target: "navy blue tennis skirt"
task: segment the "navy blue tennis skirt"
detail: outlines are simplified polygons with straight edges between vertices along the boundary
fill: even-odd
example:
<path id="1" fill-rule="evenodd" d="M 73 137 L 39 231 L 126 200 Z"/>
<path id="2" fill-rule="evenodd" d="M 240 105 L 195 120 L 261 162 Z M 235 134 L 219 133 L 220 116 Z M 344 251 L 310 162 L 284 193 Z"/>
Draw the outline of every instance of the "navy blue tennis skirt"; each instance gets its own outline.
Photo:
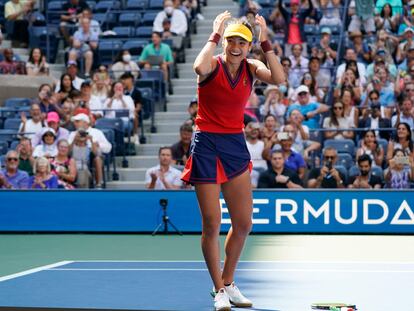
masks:
<path id="1" fill-rule="evenodd" d="M 247 148 L 245 138 L 243 133 L 232 134 L 203 132 L 198 131 L 193 133 L 192 141 L 190 149 L 190 156 L 187 162 L 181 178 L 184 181 L 191 184 L 204 183 L 222 184 L 243 173 L 248 169 L 251 171 L 252 167 L 249 152 Z"/>

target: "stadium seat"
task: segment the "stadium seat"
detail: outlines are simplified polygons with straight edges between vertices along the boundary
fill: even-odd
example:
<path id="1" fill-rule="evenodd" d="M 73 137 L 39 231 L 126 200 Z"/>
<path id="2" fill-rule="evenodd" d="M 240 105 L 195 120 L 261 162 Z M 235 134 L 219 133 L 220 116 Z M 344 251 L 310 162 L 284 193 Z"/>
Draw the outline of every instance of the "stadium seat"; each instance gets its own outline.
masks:
<path id="1" fill-rule="evenodd" d="M 372 175 L 381 177 L 382 182 L 384 179 L 384 174 L 382 168 L 378 166 L 373 166 L 371 170 L 372 170 Z"/>
<path id="2" fill-rule="evenodd" d="M 5 100 L 4 105 L 5 107 L 12 108 L 17 108 L 30 106 L 31 102 L 31 99 L 27 98 L 9 98 Z"/>
<path id="3" fill-rule="evenodd" d="M 274 5 L 274 1 L 272 0 L 258 0 L 257 3 L 262 7 L 273 7 Z"/>
<path id="4" fill-rule="evenodd" d="M 19 140 L 13 140 L 10 145 L 9 151 L 10 150 L 16 150 L 16 149 L 20 142 Z"/>
<path id="5" fill-rule="evenodd" d="M 340 153 L 338 154 L 337 163 L 341 165 L 342 165 L 347 169 L 349 169 L 354 163 L 353 158 L 350 154 L 346 153 Z"/>
<path id="6" fill-rule="evenodd" d="M 304 26 L 304 30 L 307 35 L 315 35 L 318 31 L 318 27 L 315 25 L 309 24 L 305 24 Z"/>
<path id="7" fill-rule="evenodd" d="M 115 137 L 115 133 L 113 129 L 107 128 L 101 128 L 100 130 L 102 131 L 108 141 L 112 144 L 113 148 L 111 149 L 111 153 L 106 155 L 104 160 L 106 168 L 106 175 L 109 176 L 110 164 L 114 165 L 113 166 L 113 171 L 112 180 L 119 180 L 119 176 L 116 170 L 115 151 L 116 142 Z"/>
<path id="8" fill-rule="evenodd" d="M 96 1 L 95 1 L 90 0 L 86 1 L 91 10 L 93 10 L 94 12 L 97 3 L 96 2 Z"/>
<path id="9" fill-rule="evenodd" d="M 148 9 L 153 10 L 159 10 L 159 11 L 163 10 L 163 4 L 164 0 L 150 0 L 149 3 Z"/>
<path id="10" fill-rule="evenodd" d="M 21 119 L 19 118 L 9 118 L 5 120 L 4 125 L 4 129 L 9 130 L 13 130 L 18 131 L 19 128 L 21 123 Z"/>
<path id="11" fill-rule="evenodd" d="M 127 40 L 123 45 L 122 49 L 127 50 L 132 54 L 130 55 L 138 56 L 140 55 L 143 49 L 148 43 L 149 42 L 145 40 L 141 40 L 137 39 L 139 40 Z"/>
<path id="12" fill-rule="evenodd" d="M 4 141 L 2 142 L 0 142 L 0 156 L 3 155 L 5 155 L 8 151 L 8 143 Z"/>
<path id="13" fill-rule="evenodd" d="M 127 12 L 125 13 L 121 13 L 119 17 L 119 24 L 122 26 L 131 26 L 136 27 L 141 24 L 141 14 L 139 13 L 131 13 Z"/>
<path id="14" fill-rule="evenodd" d="M 95 11 L 98 12 L 107 12 L 109 9 L 114 10 L 118 10 L 122 7 L 121 6 L 119 1 L 104 0 L 99 2 L 98 2 L 95 7 Z"/>
<path id="15" fill-rule="evenodd" d="M 148 7 L 148 0 L 128 0 L 126 5 L 126 9 L 128 10 L 132 10 L 145 11 Z"/>
<path id="16" fill-rule="evenodd" d="M 42 13 L 38 12 L 33 12 L 30 17 L 33 26 L 45 26 L 46 24 L 46 19 L 44 15 Z"/>
<path id="17" fill-rule="evenodd" d="M 17 131 L 15 130 L 11 130 L 3 129 L 1 130 L 0 131 L 0 142 L 8 142 L 8 143 L 12 141 L 16 138 L 17 134 Z"/>
<path id="18" fill-rule="evenodd" d="M 134 28 L 133 28 L 129 26 L 117 26 L 112 29 L 112 31 L 116 33 L 115 37 L 126 38 L 128 38 L 134 35 Z"/>
<path id="19" fill-rule="evenodd" d="M 58 48 L 59 39 L 58 38 L 58 29 L 54 27 L 46 26 L 33 26 L 29 28 L 29 45 L 31 48 L 38 47 L 45 53 L 47 57 L 47 62 L 54 63 L 56 59 Z"/>
<path id="20" fill-rule="evenodd" d="M 142 18 L 142 25 L 147 26 L 152 26 L 156 17 L 156 15 L 159 13 L 157 12 L 145 12 Z"/>
<path id="21" fill-rule="evenodd" d="M 47 7 L 48 11 L 47 16 L 47 23 L 49 24 L 53 24 L 58 25 L 60 22 L 60 17 L 62 9 L 62 7 L 65 2 L 66 1 L 51 1 L 53 2 L 48 2 Z"/>
<path id="22" fill-rule="evenodd" d="M 155 94 L 158 99 L 164 99 L 165 97 L 166 90 L 166 86 L 165 84 L 162 70 L 159 70 L 153 69 L 151 70 L 141 70 L 141 79 L 144 80 L 154 80 L 155 82 Z"/>
<path id="23" fill-rule="evenodd" d="M 360 170 L 358 166 L 357 165 L 353 165 L 353 166 L 349 168 L 348 172 L 349 178 L 357 176 L 360 174 Z"/>
<path id="24" fill-rule="evenodd" d="M 2 120 L 8 118 L 15 118 L 17 114 L 17 109 L 14 108 L 0 107 L 0 119 Z"/>
<path id="25" fill-rule="evenodd" d="M 153 109 L 153 104 L 155 100 L 153 94 L 153 92 L 151 88 L 139 88 L 137 89 L 141 92 L 143 111 L 143 117 L 144 119 L 148 119 L 151 115 L 151 113 Z"/>
<path id="26" fill-rule="evenodd" d="M 100 40 L 98 49 L 99 53 L 99 59 L 102 64 L 107 65 L 112 63 L 119 52 L 122 48 L 123 44 L 121 40 L 115 39 L 110 39 L 108 40 Z"/>
<path id="27" fill-rule="evenodd" d="M 331 147 L 333 147 L 339 153 L 347 153 L 351 155 L 354 155 L 355 150 L 355 146 L 353 140 L 349 139 L 326 139 L 324 143 L 324 148 Z"/>
<path id="28" fill-rule="evenodd" d="M 141 38 L 151 39 L 153 30 L 153 27 L 151 26 L 143 26 L 136 28 L 136 34 L 135 32 L 136 37 Z"/>
<path id="29" fill-rule="evenodd" d="M 106 30 L 112 28 L 116 25 L 117 21 L 117 14 L 111 13 L 108 14 L 104 13 L 96 13 L 93 15 L 93 19 L 99 22 L 100 25 L 102 30 Z"/>

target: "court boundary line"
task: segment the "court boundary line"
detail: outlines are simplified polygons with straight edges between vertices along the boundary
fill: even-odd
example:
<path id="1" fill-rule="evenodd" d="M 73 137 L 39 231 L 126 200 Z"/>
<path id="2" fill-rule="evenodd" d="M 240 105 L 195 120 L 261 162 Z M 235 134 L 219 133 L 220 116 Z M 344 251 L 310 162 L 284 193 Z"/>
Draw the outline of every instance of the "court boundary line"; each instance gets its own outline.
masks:
<path id="1" fill-rule="evenodd" d="M 414 261 L 311 261 L 302 260 L 297 261 L 279 260 L 272 261 L 260 260 L 240 260 L 239 263 L 277 263 L 300 264 L 373 264 L 384 265 L 388 264 L 403 265 L 414 265 Z M 74 260 L 70 263 L 91 263 L 95 262 L 100 263 L 114 263 L 118 262 L 123 263 L 205 263 L 205 260 Z M 221 263 L 225 263 L 222 260 Z"/>
<path id="2" fill-rule="evenodd" d="M 62 261 L 42 266 L 38 267 L 12 274 L 1 277 L 0 278 L 0 282 L 2 282 L 13 279 L 32 274 L 46 270 L 50 270 L 50 269 L 68 264 L 75 262 L 73 261 Z"/>

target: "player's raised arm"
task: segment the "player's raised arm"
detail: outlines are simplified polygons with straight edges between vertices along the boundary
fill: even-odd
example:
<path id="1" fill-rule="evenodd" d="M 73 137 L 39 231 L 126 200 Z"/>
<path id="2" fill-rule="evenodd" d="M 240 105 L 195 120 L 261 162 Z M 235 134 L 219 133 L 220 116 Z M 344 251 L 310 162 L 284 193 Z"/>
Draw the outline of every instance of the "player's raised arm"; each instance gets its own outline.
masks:
<path id="1" fill-rule="evenodd" d="M 213 26 L 213 32 L 210 37 L 208 41 L 198 55 L 194 63 L 193 68 L 196 73 L 201 77 L 209 75 L 213 69 L 213 65 L 212 67 L 214 53 L 217 46 L 223 34 L 224 30 L 224 25 L 225 21 L 232 17 L 229 11 L 225 11 L 217 16 L 214 21 Z"/>
<path id="2" fill-rule="evenodd" d="M 255 76 L 260 80 L 269 84 L 273 84 L 277 85 L 281 83 L 285 82 L 286 78 L 283 69 L 282 65 L 280 63 L 279 59 L 275 54 L 271 44 L 268 39 L 267 31 L 267 27 L 265 19 L 261 15 L 256 15 L 256 22 L 260 27 L 260 31 L 259 40 L 269 66 L 270 70 L 261 62 L 254 59 L 252 63 L 256 66 L 255 72 Z"/>

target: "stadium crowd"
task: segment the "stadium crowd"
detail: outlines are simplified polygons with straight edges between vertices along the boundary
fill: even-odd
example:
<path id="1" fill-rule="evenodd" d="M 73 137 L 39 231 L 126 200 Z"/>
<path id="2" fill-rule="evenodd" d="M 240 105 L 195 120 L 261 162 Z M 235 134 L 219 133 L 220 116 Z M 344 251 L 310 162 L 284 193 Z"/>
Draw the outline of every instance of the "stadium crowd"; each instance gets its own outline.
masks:
<path id="1" fill-rule="evenodd" d="M 258 13 L 267 18 L 269 35 L 286 74 L 286 82 L 279 85 L 256 84 L 247 104 L 245 114 L 245 130 L 246 142 L 253 162 L 252 185 L 259 188 L 376 188 L 409 189 L 414 183 L 414 150 L 412 136 L 414 125 L 414 0 L 407 3 L 400 0 L 361 1 L 319 0 L 262 1 L 240 0 L 240 17 L 248 23 Z M 0 175 L 0 186 L 4 188 L 48 188 L 102 187 L 105 157 L 114 148 L 100 129 L 95 127 L 103 119 L 121 117 L 125 131 L 130 128 L 134 142 L 139 143 L 139 128 L 142 124 L 143 104 L 142 94 L 136 85 L 145 70 L 161 70 L 164 83 L 168 84 L 178 53 L 163 41 L 173 37 L 188 38 L 190 21 L 202 17 L 199 1 L 163 1 L 164 8 L 154 16 L 151 40 L 137 56 L 127 49 L 120 50 L 119 55 L 109 64 L 102 63 L 97 56 L 101 39 L 104 33 L 87 3 L 80 0 L 68 0 L 60 20 L 60 31 L 67 47 L 67 70 L 53 86 L 46 84 L 39 87 L 38 97 L 31 102 L 29 111 L 21 113 L 18 130 L 20 141 L 6 153 L 5 166 Z M 179 179 L 180 171 L 189 157 L 190 143 L 197 111 L 197 98 L 188 105 L 188 120 L 180 127 L 180 140 L 173 145 L 159 149 L 159 165 L 148 170 L 144 179 L 148 189 L 174 189 L 186 187 Z M 0 69 L 1 74 L 49 75 L 49 66 L 40 47 L 32 47 L 28 62 L 24 63 L 15 58 L 12 49 L 4 49 Z M 5 15 L 6 19 L 27 19 L 28 25 L 34 21 L 29 13 L 36 6 L 20 4 L 22 14 Z M 259 42 L 254 41 L 251 51 L 252 57 L 264 61 Z M 12 32 L 12 38 L 25 44 L 26 34 Z M 21 0 L 12 0 L 13 5 L 17 6 Z M 257 35 L 257 29 L 253 24 L 252 31 Z"/>

